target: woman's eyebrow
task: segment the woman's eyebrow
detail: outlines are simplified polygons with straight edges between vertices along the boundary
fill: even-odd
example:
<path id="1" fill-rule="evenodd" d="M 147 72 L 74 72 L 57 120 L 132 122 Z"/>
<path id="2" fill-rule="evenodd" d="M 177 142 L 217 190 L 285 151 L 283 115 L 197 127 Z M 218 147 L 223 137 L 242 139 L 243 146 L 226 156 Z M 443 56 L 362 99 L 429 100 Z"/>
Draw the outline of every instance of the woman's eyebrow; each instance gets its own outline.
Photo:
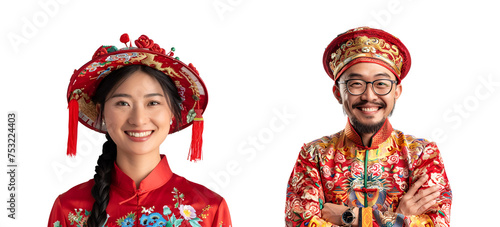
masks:
<path id="1" fill-rule="evenodd" d="M 115 93 L 117 94 L 113 94 L 110 98 L 111 100 L 111 98 L 122 97 L 131 98 L 132 96 L 128 94 L 120 93 Z"/>
<path id="2" fill-rule="evenodd" d="M 151 94 L 147 94 L 144 96 L 145 98 L 150 97 L 159 96 L 163 97 L 164 95 L 160 93 L 149 93 Z"/>
<path id="3" fill-rule="evenodd" d="M 111 100 L 111 98 L 122 97 L 131 98 L 133 97 L 129 94 L 121 93 L 115 93 L 117 94 L 113 94 L 110 98 Z M 157 96 L 159 96 L 163 97 L 164 95 L 160 93 L 151 93 L 144 95 L 145 98 Z"/>

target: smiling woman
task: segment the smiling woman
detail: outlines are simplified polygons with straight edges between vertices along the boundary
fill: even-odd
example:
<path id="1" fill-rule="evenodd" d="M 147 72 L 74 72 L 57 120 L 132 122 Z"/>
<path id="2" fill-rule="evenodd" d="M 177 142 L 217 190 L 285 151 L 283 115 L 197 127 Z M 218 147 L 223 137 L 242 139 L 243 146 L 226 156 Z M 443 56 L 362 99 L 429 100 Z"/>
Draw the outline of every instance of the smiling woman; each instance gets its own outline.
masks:
<path id="1" fill-rule="evenodd" d="M 116 76 L 106 77 L 101 84 L 106 86 L 109 83 L 120 83 L 111 90 L 105 89 L 97 89 L 94 99 L 101 116 L 101 121 L 105 123 L 107 130 L 111 137 L 118 145 L 118 154 L 135 154 L 139 155 L 153 153 L 159 153 L 159 145 L 164 141 L 170 130 L 170 122 L 175 115 L 175 119 L 181 119 L 181 112 L 178 103 L 181 103 L 181 99 L 172 81 L 169 77 L 165 77 L 163 73 L 149 67 L 140 65 L 133 65 L 124 67 L 115 71 Z M 109 77 L 110 81 L 106 81 Z"/>
<path id="2" fill-rule="evenodd" d="M 226 202 L 222 197 L 203 186 L 189 181 L 171 172 L 166 156 L 160 154 L 159 147 L 169 134 L 183 129 L 193 124 L 193 140 L 189 159 L 196 161 L 201 159 L 201 115 L 207 106 L 207 95 L 205 86 L 192 64 L 186 65 L 173 56 L 174 47 L 168 54 L 144 34 L 135 43 L 138 48 L 128 45 L 128 35 L 123 35 L 121 40 L 127 47 L 120 50 L 113 46 L 102 46 L 96 52 L 92 60 L 74 73 L 68 89 L 68 99 L 70 107 L 70 129 L 68 144 L 68 155 L 76 155 L 76 124 L 71 119 L 76 118 L 84 125 L 96 131 L 106 134 L 107 140 L 104 144 L 102 153 L 97 162 L 94 179 L 76 186 L 58 197 L 53 206 L 48 226 L 87 226 L 92 227 L 113 226 L 231 226 L 230 214 Z"/>

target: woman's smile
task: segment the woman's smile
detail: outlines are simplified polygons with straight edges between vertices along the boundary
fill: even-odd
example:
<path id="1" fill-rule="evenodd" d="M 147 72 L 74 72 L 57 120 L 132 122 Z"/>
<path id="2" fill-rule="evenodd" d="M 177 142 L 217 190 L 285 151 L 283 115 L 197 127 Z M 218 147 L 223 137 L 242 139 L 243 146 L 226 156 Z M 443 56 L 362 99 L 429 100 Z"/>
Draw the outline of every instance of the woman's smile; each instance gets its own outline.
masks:
<path id="1" fill-rule="evenodd" d="M 117 146 L 118 155 L 132 156 L 136 155 L 151 154 L 158 155 L 160 146 L 167 136 L 170 130 L 170 122 L 172 118 L 172 113 L 169 107 L 167 99 L 159 82 L 147 74 L 141 71 L 136 71 L 126 79 L 109 95 L 104 108 L 104 118 L 106 122 L 106 126 L 109 134 Z"/>

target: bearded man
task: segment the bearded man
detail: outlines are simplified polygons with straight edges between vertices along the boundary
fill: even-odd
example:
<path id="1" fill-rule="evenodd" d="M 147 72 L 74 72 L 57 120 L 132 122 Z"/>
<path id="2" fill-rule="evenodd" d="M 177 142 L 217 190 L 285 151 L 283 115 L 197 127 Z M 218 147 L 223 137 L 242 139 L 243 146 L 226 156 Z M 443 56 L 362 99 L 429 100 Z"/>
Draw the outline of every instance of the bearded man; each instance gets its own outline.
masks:
<path id="1" fill-rule="evenodd" d="M 345 128 L 338 133 L 315 140 L 302 147 L 288 183 L 286 201 L 286 226 L 449 226 L 452 195 L 441 155 L 435 143 L 406 134 L 393 128 L 388 119 L 402 91 L 401 82 L 409 72 L 411 60 L 408 50 L 399 39 L 384 31 L 377 29 L 362 27 L 350 30 L 337 36 L 326 49 L 323 58 L 324 67 L 327 73 L 335 82 L 333 89 L 334 96 L 342 106 L 348 118 Z"/>

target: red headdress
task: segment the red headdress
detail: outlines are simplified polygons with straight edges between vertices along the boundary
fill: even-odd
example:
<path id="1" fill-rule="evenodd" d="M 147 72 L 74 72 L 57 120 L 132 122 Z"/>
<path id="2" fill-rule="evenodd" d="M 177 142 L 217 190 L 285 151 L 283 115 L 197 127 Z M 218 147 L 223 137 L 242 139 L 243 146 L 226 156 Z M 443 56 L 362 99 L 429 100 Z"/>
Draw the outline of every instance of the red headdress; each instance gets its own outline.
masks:
<path id="1" fill-rule="evenodd" d="M 385 67 L 395 74 L 399 84 L 407 74 L 411 65 L 411 58 L 409 52 L 403 43 L 399 39 L 388 33 L 383 30 L 363 27 L 348 30 L 348 31 L 339 35 L 329 44 L 324 53 L 323 58 L 323 66 L 329 76 L 335 81 L 341 76 L 343 72 L 356 63 L 364 62 L 375 63 Z"/>
<path id="2" fill-rule="evenodd" d="M 151 39 L 144 35 L 141 36 L 134 42 L 137 47 L 132 47 L 131 42 L 127 45 L 130 40 L 127 34 L 123 34 L 120 38 L 121 42 L 125 43 L 125 48 L 119 49 L 114 46 L 102 46 L 98 48 L 90 61 L 74 72 L 70 80 L 67 95 L 69 106 L 69 116 L 68 155 L 72 156 L 76 155 L 77 127 L 78 121 L 90 129 L 106 134 L 106 128 L 98 125 L 98 114 L 95 103 L 91 100 L 100 82 L 111 72 L 124 66 L 131 65 L 145 65 L 161 71 L 172 79 L 176 86 L 179 94 L 182 100 L 181 107 L 182 118 L 178 128 L 171 126 L 170 133 L 181 130 L 193 124 L 193 135 L 189 158 L 194 161 L 201 160 L 201 151 L 203 124 L 202 114 L 206 108 L 208 101 L 208 97 L 207 90 L 195 67 L 191 64 L 187 65 L 180 61 L 178 57 L 174 57 L 174 47 L 168 53 Z"/>

